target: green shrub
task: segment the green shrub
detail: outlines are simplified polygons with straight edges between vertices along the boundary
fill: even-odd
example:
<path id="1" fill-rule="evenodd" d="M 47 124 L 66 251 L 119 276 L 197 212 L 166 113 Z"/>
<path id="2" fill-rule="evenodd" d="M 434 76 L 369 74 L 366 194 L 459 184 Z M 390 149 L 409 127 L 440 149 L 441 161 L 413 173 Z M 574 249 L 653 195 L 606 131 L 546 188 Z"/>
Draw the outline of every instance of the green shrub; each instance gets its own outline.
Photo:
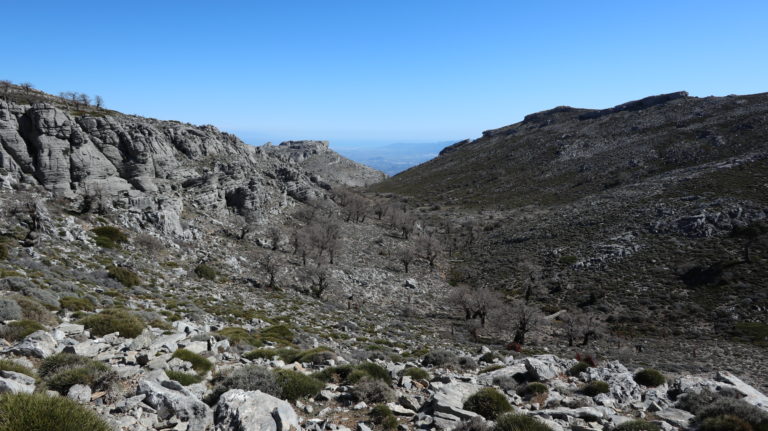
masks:
<path id="1" fill-rule="evenodd" d="M 195 274 L 199 277 L 205 279 L 213 281 L 216 279 L 217 273 L 212 267 L 206 264 L 199 264 L 194 270 Z"/>
<path id="2" fill-rule="evenodd" d="M 395 430 L 398 426 L 398 422 L 396 417 L 392 411 L 388 406 L 384 405 L 377 405 L 371 410 L 369 414 L 374 424 L 381 425 L 383 429 L 388 430 Z"/>
<path id="3" fill-rule="evenodd" d="M 599 394 L 604 393 L 610 393 L 610 388 L 607 382 L 595 380 L 588 383 L 581 388 L 582 393 L 588 396 L 593 397 Z"/>
<path id="4" fill-rule="evenodd" d="M 115 242 L 108 238 L 104 237 L 96 236 L 95 241 L 96 245 L 103 248 L 114 249 L 118 247 L 118 246 Z"/>
<path id="5" fill-rule="evenodd" d="M 462 370 L 463 369 L 468 370 L 475 369 L 479 366 L 478 365 L 474 358 L 467 356 L 463 356 L 458 359 L 458 364 Z"/>
<path id="6" fill-rule="evenodd" d="M 542 383 L 538 382 L 533 382 L 521 387 L 517 391 L 518 395 L 526 397 L 530 397 L 536 395 L 548 393 L 548 389 L 546 385 Z"/>
<path id="7" fill-rule="evenodd" d="M 483 388 L 468 398 L 464 403 L 463 408 L 478 414 L 489 420 L 494 420 L 502 414 L 513 410 L 505 396 L 497 390 L 493 388 Z"/>
<path id="8" fill-rule="evenodd" d="M 505 366 L 500 364 L 494 364 L 496 365 L 491 365 L 482 369 L 478 372 L 480 374 L 487 373 L 501 369 L 505 368 Z"/>
<path id="9" fill-rule="evenodd" d="M 349 377 L 356 369 L 351 365 L 342 365 L 340 366 L 336 366 L 328 367 L 324 369 L 313 374 L 313 377 L 325 382 L 332 382 L 340 384 L 347 382 Z"/>
<path id="10" fill-rule="evenodd" d="M 699 426 L 699 431 L 754 431 L 753 427 L 746 421 L 738 417 L 731 415 L 724 415 L 720 416 L 705 419 Z"/>
<path id="11" fill-rule="evenodd" d="M 0 337 L 12 342 L 19 341 L 23 339 L 27 336 L 39 330 L 43 330 L 44 328 L 40 323 L 30 320 L 21 320 L 19 321 L 14 321 L 0 328 Z"/>
<path id="12" fill-rule="evenodd" d="M 9 371 L 27 375 L 28 376 L 35 378 L 37 377 L 36 373 L 32 370 L 24 366 L 10 360 L 0 359 L 0 371 Z"/>
<path id="13" fill-rule="evenodd" d="M 71 296 L 67 296 L 60 299 L 61 308 L 66 309 L 72 311 L 95 311 L 95 305 L 89 299 L 85 298 L 75 297 Z"/>
<path id="14" fill-rule="evenodd" d="M 107 238 L 112 241 L 116 243 L 124 243 L 128 241 L 128 237 L 122 230 L 117 227 L 113 226 L 101 226 L 93 229 L 92 232 L 97 235 L 95 236 Z"/>
<path id="15" fill-rule="evenodd" d="M 9 254 L 8 250 L 5 244 L 0 244 L 0 260 L 4 260 L 8 258 Z"/>
<path id="16" fill-rule="evenodd" d="M 430 377 L 428 372 L 422 368 L 414 367 L 409 367 L 404 370 L 403 373 L 404 376 L 408 376 L 416 380 L 429 380 Z"/>
<path id="17" fill-rule="evenodd" d="M 591 367 L 585 362 L 581 361 L 571 367 L 566 373 L 570 376 L 577 376 L 581 373 L 586 371 Z"/>
<path id="18" fill-rule="evenodd" d="M 632 421 L 625 422 L 614 428 L 614 431 L 661 431 L 659 427 L 655 424 L 642 420 L 630 420 Z"/>
<path id="19" fill-rule="evenodd" d="M 732 398 L 728 398 L 720 396 L 715 399 L 712 403 L 700 409 L 696 416 L 696 420 L 702 424 L 708 419 L 712 419 L 728 415 L 735 416 L 748 423 L 756 431 L 768 431 L 768 413 L 757 407 L 747 403 L 743 400 Z M 710 426 L 728 423 L 724 418 L 717 421 L 710 421 Z"/>
<path id="20" fill-rule="evenodd" d="M 39 368 L 39 373 L 45 382 L 48 388 L 56 391 L 62 394 L 66 394 L 70 387 L 77 384 L 87 385 L 96 390 L 106 389 L 113 382 L 117 379 L 117 375 L 108 365 L 79 355 L 67 353 L 60 353 L 44 359 Z"/>
<path id="21" fill-rule="evenodd" d="M 490 363 L 494 362 L 497 358 L 496 354 L 492 352 L 488 352 L 484 354 L 479 358 L 480 363 L 481 362 Z"/>
<path id="22" fill-rule="evenodd" d="M 199 383 L 203 380 L 201 376 L 182 372 L 181 371 L 167 370 L 166 373 L 169 379 L 173 380 L 178 382 L 184 386 L 190 386 L 188 385 Z"/>
<path id="23" fill-rule="evenodd" d="M 232 389 L 241 389 L 247 391 L 252 391 L 259 390 L 270 395 L 276 396 L 280 396 L 281 390 L 277 380 L 277 375 L 270 369 L 254 365 L 247 365 L 214 379 L 214 385 L 212 394 L 208 397 L 207 402 L 214 405 L 222 394 Z"/>
<path id="24" fill-rule="evenodd" d="M 336 355 L 332 350 L 326 347 L 321 346 L 319 347 L 302 351 L 298 351 L 295 355 L 284 354 L 282 358 L 285 362 L 290 363 L 294 362 L 320 364 L 330 359 L 335 359 Z M 293 349 L 284 349 L 287 351 Z"/>
<path id="25" fill-rule="evenodd" d="M 453 431 L 492 431 L 491 422 L 488 422 L 480 416 L 476 416 L 470 419 L 462 421 L 451 430 Z"/>
<path id="26" fill-rule="evenodd" d="M 532 417 L 521 414 L 508 413 L 498 417 L 493 431 L 553 431 L 550 427 Z"/>
<path id="27" fill-rule="evenodd" d="M 288 370 L 279 370 L 277 373 L 277 382 L 281 389 L 281 398 L 288 400 L 293 402 L 300 398 L 309 397 L 314 397 L 325 387 L 323 382 L 311 376 L 305 375 L 299 372 Z"/>
<path id="28" fill-rule="evenodd" d="M 140 284 L 141 280 L 137 274 L 126 268 L 119 267 L 113 266 L 108 267 L 108 276 L 113 279 L 119 282 L 127 287 L 132 287 Z"/>
<path id="29" fill-rule="evenodd" d="M 458 356 L 453 352 L 448 350 L 441 349 L 437 350 L 434 350 L 427 353 L 422 360 L 422 364 L 426 366 L 447 367 L 456 365 L 458 361 Z"/>
<path id="30" fill-rule="evenodd" d="M 664 384 L 666 380 L 664 376 L 658 371 L 654 369 L 644 369 L 639 371 L 634 375 L 634 379 L 638 384 L 649 387 L 656 387 Z"/>
<path id="31" fill-rule="evenodd" d="M 359 401 L 363 401 L 370 404 L 375 403 L 383 403 L 395 401 L 395 393 L 389 385 L 382 381 L 371 377 L 367 375 L 363 375 L 355 384 L 352 390 L 352 394 L 355 399 Z"/>
<path id="32" fill-rule="evenodd" d="M 261 339 L 256 335 L 243 328 L 237 327 L 229 327 L 216 331 L 218 335 L 229 340 L 234 345 L 247 345 L 255 347 L 259 347 L 263 345 Z"/>
<path id="33" fill-rule="evenodd" d="M 178 349 L 173 353 L 172 357 L 177 358 L 191 363 L 194 370 L 199 374 L 205 374 L 213 368 L 213 363 L 207 359 L 200 355 L 185 349 Z"/>
<path id="34" fill-rule="evenodd" d="M 49 311 L 46 307 L 39 302 L 31 298 L 20 295 L 14 295 L 12 298 L 20 307 L 22 311 L 22 319 L 34 321 L 44 325 L 52 326 L 57 324 L 58 320 L 54 314 Z"/>
<path id="35" fill-rule="evenodd" d="M 371 362 L 364 362 L 359 364 L 355 368 L 360 371 L 361 371 L 366 375 L 374 379 L 380 380 L 388 383 L 391 382 L 390 374 L 385 368 L 375 363 Z"/>
<path id="36" fill-rule="evenodd" d="M 263 340 L 285 345 L 289 345 L 293 344 L 294 334 L 288 326 L 284 325 L 274 325 L 260 331 L 260 336 Z"/>
<path id="37" fill-rule="evenodd" d="M 284 361 L 288 362 L 287 359 L 295 357 L 301 353 L 301 351 L 297 349 L 287 348 L 260 348 L 247 352 L 242 356 L 249 360 L 262 359 L 272 360 L 275 356 Z"/>
<path id="38" fill-rule="evenodd" d="M 144 322 L 135 315 L 124 309 L 108 309 L 96 314 L 87 316 L 79 320 L 79 323 L 84 325 L 93 335 L 102 336 L 116 332 L 119 332 L 120 336 L 127 338 L 134 338 L 141 334 L 145 326 Z"/>
<path id="39" fill-rule="evenodd" d="M 0 398 L 0 431 L 81 431 L 85 430 L 92 431 L 111 431 L 111 427 L 104 422 L 99 415 L 85 407 L 65 397 L 53 397 L 43 394 L 2 394 Z"/>

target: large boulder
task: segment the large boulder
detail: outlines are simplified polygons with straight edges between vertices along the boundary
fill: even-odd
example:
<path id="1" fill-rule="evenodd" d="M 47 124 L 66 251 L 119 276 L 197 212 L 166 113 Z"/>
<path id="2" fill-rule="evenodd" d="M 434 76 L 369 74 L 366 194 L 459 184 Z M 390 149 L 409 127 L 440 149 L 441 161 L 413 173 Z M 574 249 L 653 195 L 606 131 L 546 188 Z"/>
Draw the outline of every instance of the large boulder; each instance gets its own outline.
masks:
<path id="1" fill-rule="evenodd" d="M 289 403 L 259 391 L 246 391 L 238 389 L 234 389 L 223 394 L 220 398 L 216 407 L 215 413 L 216 431 L 288 431 L 292 428 L 299 429 L 299 419 Z"/>
<path id="2" fill-rule="evenodd" d="M 166 380 L 144 379 L 138 383 L 137 395 L 147 395 L 142 402 L 157 410 L 158 416 L 161 420 L 167 420 L 174 417 L 180 421 L 187 424 L 187 431 L 208 431 L 213 425 L 213 414 L 210 408 L 177 382 Z"/>
<path id="3" fill-rule="evenodd" d="M 524 362 L 527 371 L 533 379 L 540 381 L 547 381 L 565 373 L 568 369 L 576 363 L 576 361 L 559 358 L 553 355 L 539 355 L 534 357 L 526 358 Z"/>
<path id="4" fill-rule="evenodd" d="M 35 388 L 35 379 L 24 374 L 8 371 L 0 370 L 0 393 L 32 393 Z"/>
<path id="5" fill-rule="evenodd" d="M 57 342 L 53 336 L 48 332 L 44 330 L 39 330 L 29 335 L 19 344 L 8 349 L 9 352 L 15 354 L 23 356 L 30 356 L 40 358 L 45 358 L 52 355 L 56 352 Z"/>

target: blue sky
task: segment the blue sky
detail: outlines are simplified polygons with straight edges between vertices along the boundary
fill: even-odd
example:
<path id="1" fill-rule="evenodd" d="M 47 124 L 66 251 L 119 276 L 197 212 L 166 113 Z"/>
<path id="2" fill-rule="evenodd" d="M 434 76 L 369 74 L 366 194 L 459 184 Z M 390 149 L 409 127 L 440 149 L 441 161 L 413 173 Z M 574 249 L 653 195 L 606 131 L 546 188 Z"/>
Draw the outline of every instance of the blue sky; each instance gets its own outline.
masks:
<path id="1" fill-rule="evenodd" d="M 32 82 L 37 88 L 53 93 L 69 90 L 102 95 L 108 107 L 132 114 L 213 125 L 238 134 L 250 143 L 306 138 L 327 139 L 336 144 L 435 141 L 477 137 L 484 130 L 516 122 L 526 114 L 560 105 L 601 108 L 653 94 L 683 90 L 699 96 L 768 92 L 768 2 L 764 1 L 426 1 L 193 1 L 69 2 L 37 0 L 32 7 L 20 1 L 3 2 L 4 53 L 0 62 L 0 79 Z"/>

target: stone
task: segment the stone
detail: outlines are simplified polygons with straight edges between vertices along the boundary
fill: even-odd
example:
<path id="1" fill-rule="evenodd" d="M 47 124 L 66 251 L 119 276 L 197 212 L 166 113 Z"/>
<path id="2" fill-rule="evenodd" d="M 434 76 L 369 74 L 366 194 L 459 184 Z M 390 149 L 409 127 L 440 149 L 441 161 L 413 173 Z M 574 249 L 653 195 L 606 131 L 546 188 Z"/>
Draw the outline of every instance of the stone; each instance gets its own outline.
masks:
<path id="1" fill-rule="evenodd" d="M 8 352 L 24 356 L 30 356 L 40 358 L 45 358 L 52 355 L 56 352 L 57 342 L 49 332 L 44 330 L 39 330 L 29 335 L 19 344 L 9 349 Z"/>
<path id="2" fill-rule="evenodd" d="M 735 390 L 744 395 L 743 401 L 744 401 L 768 411 L 768 397 L 744 382 L 736 376 L 729 372 L 725 371 L 719 371 L 716 376 L 716 380 L 732 385 Z"/>
<path id="3" fill-rule="evenodd" d="M 289 403 L 259 391 L 245 391 L 238 389 L 233 389 L 222 394 L 216 406 L 215 413 L 216 431 L 249 431 L 253 430 L 270 431 L 289 431 L 293 428 L 300 429 L 298 417 Z"/>
<path id="4" fill-rule="evenodd" d="M 175 417 L 180 421 L 188 424 L 188 431 L 206 431 L 213 426 L 213 412 L 209 407 L 184 388 L 174 389 L 169 388 L 153 380 L 145 379 L 138 383 L 137 395 L 146 395 L 143 402 L 156 410 L 160 419 L 165 420 Z"/>
<path id="5" fill-rule="evenodd" d="M 35 379 L 27 375 L 15 372 L 0 370 L 0 394 L 5 393 L 32 393 L 35 388 Z"/>
<path id="6" fill-rule="evenodd" d="M 524 364 L 527 371 L 533 379 L 541 381 L 547 381 L 565 373 L 577 361 L 566 360 L 558 358 L 553 355 L 538 355 L 534 357 L 526 358 L 525 357 Z"/>
<path id="7" fill-rule="evenodd" d="M 72 323 L 62 323 L 56 328 L 66 335 L 70 336 L 82 334 L 85 330 L 84 325 Z"/>
<path id="8" fill-rule="evenodd" d="M 92 391 L 89 386 L 80 384 L 71 386 L 66 396 L 71 399 L 80 403 L 87 403 L 91 401 Z"/>
<path id="9" fill-rule="evenodd" d="M 404 284 L 406 288 L 415 289 L 418 287 L 418 283 L 415 279 L 411 278 L 407 278 L 409 279 L 406 279 Z"/>
<path id="10" fill-rule="evenodd" d="M 693 419 L 694 419 L 694 415 L 686 411 L 680 409 L 674 408 L 668 408 L 663 410 L 655 412 L 654 415 L 659 418 L 672 425 L 679 428 L 687 428 Z"/>
<path id="11" fill-rule="evenodd" d="M 479 390 L 480 386 L 474 384 L 461 382 L 448 383 L 437 389 L 431 400 L 431 409 L 436 413 L 443 413 L 458 418 L 459 420 L 470 419 L 479 415 L 463 409 L 463 405 L 467 398 Z"/>

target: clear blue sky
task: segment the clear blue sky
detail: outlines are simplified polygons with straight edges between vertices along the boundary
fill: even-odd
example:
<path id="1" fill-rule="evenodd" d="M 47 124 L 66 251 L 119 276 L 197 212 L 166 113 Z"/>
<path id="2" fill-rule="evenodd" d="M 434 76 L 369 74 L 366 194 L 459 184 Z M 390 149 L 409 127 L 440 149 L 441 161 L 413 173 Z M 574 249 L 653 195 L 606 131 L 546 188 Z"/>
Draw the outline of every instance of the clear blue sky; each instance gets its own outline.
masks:
<path id="1" fill-rule="evenodd" d="M 685 90 L 696 96 L 768 92 L 768 2 L 764 1 L 423 1 L 162 1 L 37 1 L 5 1 L 2 6 L 4 40 L 0 78 L 33 83 L 37 88 L 53 93 L 70 90 L 102 95 L 108 107 L 145 116 L 214 125 L 242 136 L 250 143 L 293 138 L 327 139 L 339 143 L 362 142 L 437 141 L 479 136 L 480 131 L 516 122 L 529 113 L 561 105 L 601 108 L 657 93 Z"/>

